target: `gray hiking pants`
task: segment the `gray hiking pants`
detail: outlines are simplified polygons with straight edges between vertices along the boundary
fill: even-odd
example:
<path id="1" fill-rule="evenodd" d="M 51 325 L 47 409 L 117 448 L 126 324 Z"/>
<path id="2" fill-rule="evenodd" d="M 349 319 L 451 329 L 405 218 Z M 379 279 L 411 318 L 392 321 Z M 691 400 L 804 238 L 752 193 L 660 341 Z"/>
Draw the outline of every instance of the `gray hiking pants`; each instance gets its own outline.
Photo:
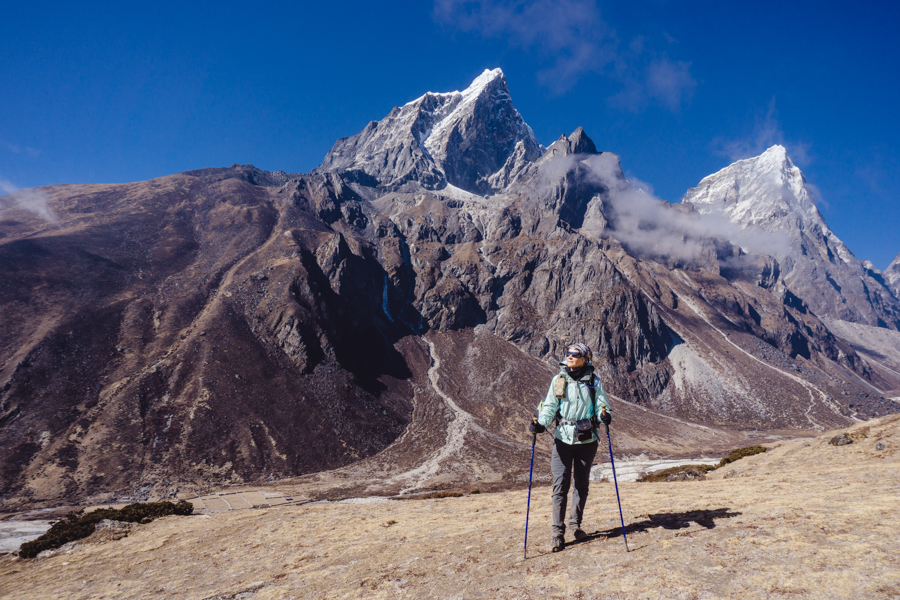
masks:
<path id="1" fill-rule="evenodd" d="M 574 487 L 571 510 L 569 516 L 569 526 L 574 530 L 580 528 L 588 493 L 590 470 L 598 448 L 598 441 L 585 444 L 575 444 L 571 445 L 554 438 L 551 459 L 551 470 L 553 478 L 553 490 L 552 494 L 553 506 L 553 536 L 563 536 L 566 530 L 565 517 L 570 481 L 574 474 Z"/>

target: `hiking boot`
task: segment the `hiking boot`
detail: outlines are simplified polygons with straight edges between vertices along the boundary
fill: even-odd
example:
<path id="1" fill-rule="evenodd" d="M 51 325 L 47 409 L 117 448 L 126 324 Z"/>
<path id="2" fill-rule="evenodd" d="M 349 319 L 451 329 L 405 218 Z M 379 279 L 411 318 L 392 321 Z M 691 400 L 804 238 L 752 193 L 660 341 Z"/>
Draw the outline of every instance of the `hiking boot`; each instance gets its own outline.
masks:
<path id="1" fill-rule="evenodd" d="M 564 547 L 564 538 L 561 536 L 553 536 L 551 543 L 551 552 L 557 552 L 561 551 Z"/>
<path id="2" fill-rule="evenodd" d="M 580 528 L 576 528 L 573 534 L 575 538 L 577 541 L 581 541 L 587 538 L 589 536 Z"/>

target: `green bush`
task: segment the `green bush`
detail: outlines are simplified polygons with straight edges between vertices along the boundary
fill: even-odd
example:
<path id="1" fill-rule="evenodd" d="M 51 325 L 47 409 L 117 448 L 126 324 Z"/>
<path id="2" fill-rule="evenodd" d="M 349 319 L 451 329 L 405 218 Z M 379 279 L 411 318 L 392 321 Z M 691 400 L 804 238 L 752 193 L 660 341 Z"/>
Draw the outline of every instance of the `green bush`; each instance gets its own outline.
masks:
<path id="1" fill-rule="evenodd" d="M 126 506 L 121 509 L 99 509 L 86 514 L 81 510 L 72 512 L 53 524 L 47 532 L 35 540 L 25 543 L 20 547 L 19 556 L 23 558 L 33 558 L 42 551 L 57 548 L 69 542 L 90 536 L 95 530 L 96 524 L 105 519 L 127 522 L 147 523 L 157 518 L 170 515 L 191 515 L 194 505 L 186 501 L 181 501 L 176 504 L 166 501 L 154 503 L 137 503 Z"/>
<path id="2" fill-rule="evenodd" d="M 727 456 L 722 459 L 716 467 L 719 468 L 743 458 L 757 454 L 766 452 L 766 448 L 758 445 L 757 446 L 753 446 L 736 449 L 730 452 Z"/>
<path id="3" fill-rule="evenodd" d="M 694 471 L 699 475 L 703 475 L 708 472 L 716 469 L 716 465 L 707 465 L 697 464 L 695 465 L 685 465 L 673 467 L 650 473 L 637 479 L 638 482 L 653 482 L 666 481 L 670 475 L 687 471 Z"/>

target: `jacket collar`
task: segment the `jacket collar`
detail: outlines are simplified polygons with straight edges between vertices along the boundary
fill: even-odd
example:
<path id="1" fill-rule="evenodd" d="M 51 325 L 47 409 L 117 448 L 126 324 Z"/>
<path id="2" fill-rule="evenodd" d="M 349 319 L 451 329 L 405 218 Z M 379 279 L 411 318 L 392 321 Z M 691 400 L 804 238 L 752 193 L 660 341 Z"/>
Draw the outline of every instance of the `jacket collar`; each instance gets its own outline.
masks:
<path id="1" fill-rule="evenodd" d="M 587 368 L 584 375 L 580 379 L 580 381 L 589 381 L 594 372 L 594 367 L 592 363 L 586 363 Z M 567 379 L 574 380 L 566 371 L 567 366 L 565 362 L 559 362 L 560 370 L 560 374 L 566 377 Z"/>

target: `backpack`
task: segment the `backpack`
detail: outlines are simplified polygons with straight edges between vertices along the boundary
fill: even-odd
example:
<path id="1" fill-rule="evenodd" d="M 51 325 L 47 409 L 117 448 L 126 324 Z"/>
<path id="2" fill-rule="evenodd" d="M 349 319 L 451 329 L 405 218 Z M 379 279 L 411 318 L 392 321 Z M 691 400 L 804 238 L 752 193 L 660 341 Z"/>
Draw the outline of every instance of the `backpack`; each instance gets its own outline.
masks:
<path id="1" fill-rule="evenodd" d="M 561 399 L 566 396 L 566 391 L 568 382 L 567 378 L 561 375 L 558 375 L 554 381 L 554 395 L 557 399 Z M 592 385 L 585 384 L 588 388 L 592 404 L 593 414 L 592 419 L 597 416 L 596 397 L 596 389 L 599 382 L 598 381 L 596 374 L 592 373 Z M 557 409 L 557 420 L 559 420 L 560 415 Z"/>

